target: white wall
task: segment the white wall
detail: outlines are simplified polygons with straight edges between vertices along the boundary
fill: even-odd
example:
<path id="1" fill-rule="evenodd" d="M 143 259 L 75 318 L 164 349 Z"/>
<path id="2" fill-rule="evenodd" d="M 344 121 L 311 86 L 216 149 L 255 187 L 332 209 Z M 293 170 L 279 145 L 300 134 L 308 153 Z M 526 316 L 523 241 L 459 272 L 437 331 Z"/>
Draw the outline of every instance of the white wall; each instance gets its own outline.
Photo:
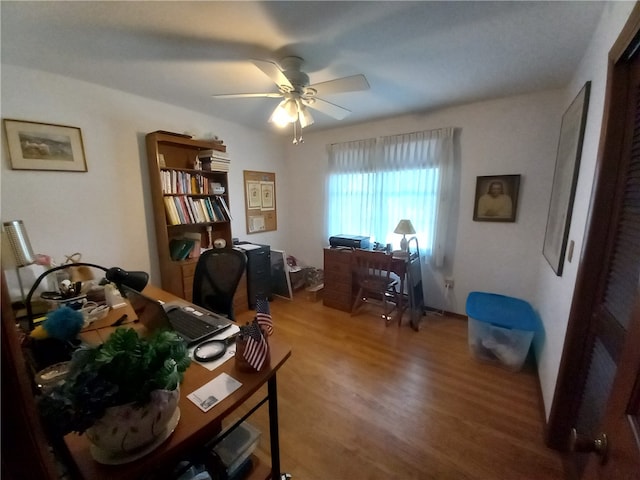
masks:
<path id="1" fill-rule="evenodd" d="M 279 246 L 288 235 L 290 221 L 286 215 L 279 215 L 277 232 L 246 235 L 244 208 L 243 169 L 275 172 L 278 207 L 287 204 L 288 173 L 284 165 L 281 143 L 271 135 L 249 129 L 215 118 L 92 84 L 28 69 L 2 65 L 2 117 L 81 127 L 88 167 L 87 173 L 11 170 L 6 146 L 2 149 L 1 184 L 1 216 L 3 221 L 20 219 L 24 221 L 35 251 L 53 256 L 56 262 L 63 261 L 65 255 L 82 252 L 82 260 L 107 266 L 117 265 L 127 269 L 140 269 L 150 272 L 152 283 L 160 284 L 146 155 L 145 134 L 157 130 L 194 133 L 197 139 L 211 132 L 224 140 L 232 159 L 229 176 L 233 235 L 245 240 Z"/>
<path id="2" fill-rule="evenodd" d="M 464 314 L 466 297 L 471 290 L 489 291 L 526 299 L 532 302 L 540 254 L 543 242 L 562 110 L 563 91 L 548 91 L 454 107 L 421 115 L 412 115 L 305 135 L 305 143 L 300 147 L 287 148 L 289 168 L 297 181 L 292 187 L 294 203 L 306 206 L 290 212 L 297 231 L 295 241 L 289 247 L 289 251 L 311 265 L 322 266 L 322 248 L 329 242 L 323 231 L 324 203 L 316 199 L 323 198 L 327 164 L 326 146 L 333 143 L 376 136 L 453 126 L 458 130 L 456 141 L 456 179 L 460 192 L 449 223 L 450 245 L 444 270 L 440 272 L 428 269 L 425 273 L 426 303 L 430 306 Z M 476 177 L 497 174 L 521 174 L 517 217 L 515 223 L 473 222 L 473 211 Z M 442 275 L 451 275 L 455 281 L 452 297 L 444 304 Z"/>
<path id="3" fill-rule="evenodd" d="M 576 242 L 572 262 L 565 261 L 562 277 L 556 276 L 543 257 L 538 258 L 539 265 L 535 288 L 536 303 L 539 307 L 546 337 L 538 339 L 535 346 L 538 360 L 538 372 L 542 389 L 547 417 L 551 408 L 566 331 L 569 312 L 582 250 L 602 123 L 606 82 L 608 54 L 634 6 L 634 2 L 608 2 L 605 6 L 600 22 L 582 61 L 567 89 L 562 103 L 568 106 L 586 82 L 591 80 L 591 91 L 587 121 L 579 174 L 568 240 Z"/>

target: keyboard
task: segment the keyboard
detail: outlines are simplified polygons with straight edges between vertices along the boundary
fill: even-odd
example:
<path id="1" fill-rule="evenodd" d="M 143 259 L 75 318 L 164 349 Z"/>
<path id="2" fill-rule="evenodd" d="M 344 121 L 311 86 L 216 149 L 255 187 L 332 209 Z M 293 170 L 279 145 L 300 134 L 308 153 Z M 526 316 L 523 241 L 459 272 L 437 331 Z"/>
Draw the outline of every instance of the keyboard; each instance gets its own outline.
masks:
<path id="1" fill-rule="evenodd" d="M 228 321 L 218 321 L 213 317 L 207 317 L 207 322 L 179 309 L 173 309 L 168 313 L 173 329 L 186 336 L 194 339 L 215 331 L 228 324 Z"/>

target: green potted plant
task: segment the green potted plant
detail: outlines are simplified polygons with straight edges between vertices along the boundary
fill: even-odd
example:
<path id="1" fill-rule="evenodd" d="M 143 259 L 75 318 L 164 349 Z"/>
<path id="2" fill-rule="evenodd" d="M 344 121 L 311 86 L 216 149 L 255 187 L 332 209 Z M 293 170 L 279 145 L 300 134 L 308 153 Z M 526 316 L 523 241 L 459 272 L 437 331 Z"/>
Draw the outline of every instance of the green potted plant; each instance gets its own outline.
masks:
<path id="1" fill-rule="evenodd" d="M 72 432 L 85 433 L 96 448 L 109 454 L 127 454 L 152 444 L 174 427 L 179 417 L 178 403 L 179 387 L 190 361 L 186 345 L 174 331 L 161 331 L 147 338 L 139 336 L 134 329 L 117 328 L 105 342 L 97 347 L 82 347 L 73 354 L 68 374 L 62 383 L 43 393 L 38 400 L 39 409 L 45 428 L 54 435 L 59 436 Z"/>

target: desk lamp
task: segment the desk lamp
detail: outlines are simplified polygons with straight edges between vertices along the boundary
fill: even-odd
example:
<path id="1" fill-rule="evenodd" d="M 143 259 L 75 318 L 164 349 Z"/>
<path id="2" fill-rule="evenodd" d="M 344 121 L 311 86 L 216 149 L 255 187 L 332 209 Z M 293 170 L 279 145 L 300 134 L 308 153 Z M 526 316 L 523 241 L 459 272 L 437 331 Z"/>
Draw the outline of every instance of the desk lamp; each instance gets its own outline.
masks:
<path id="1" fill-rule="evenodd" d="M 11 248 L 15 262 L 16 270 L 22 301 L 26 302 L 22 280 L 20 274 L 20 268 L 34 263 L 35 258 L 24 224 L 22 220 L 15 220 L 2 223 L 6 233 L 8 242 Z"/>
<path id="2" fill-rule="evenodd" d="M 31 288 L 25 300 L 29 325 L 29 331 L 33 330 L 33 318 L 31 306 L 31 299 L 38 286 L 45 277 L 51 273 L 63 269 L 80 266 L 85 266 L 99 269 L 106 272 L 105 278 L 118 286 L 125 285 L 137 291 L 142 291 L 148 283 L 149 276 L 146 272 L 140 271 L 126 271 L 118 267 L 106 268 L 102 266 L 94 264 L 82 262 L 76 262 L 68 264 L 56 266 L 48 270 L 39 276 Z"/>
<path id="3" fill-rule="evenodd" d="M 407 234 L 411 235 L 416 233 L 416 232 L 410 220 L 406 219 L 401 219 L 394 231 L 394 233 L 398 234 L 402 234 L 403 236 L 400 243 L 400 249 L 405 253 L 408 249 L 408 242 L 406 238 Z"/>

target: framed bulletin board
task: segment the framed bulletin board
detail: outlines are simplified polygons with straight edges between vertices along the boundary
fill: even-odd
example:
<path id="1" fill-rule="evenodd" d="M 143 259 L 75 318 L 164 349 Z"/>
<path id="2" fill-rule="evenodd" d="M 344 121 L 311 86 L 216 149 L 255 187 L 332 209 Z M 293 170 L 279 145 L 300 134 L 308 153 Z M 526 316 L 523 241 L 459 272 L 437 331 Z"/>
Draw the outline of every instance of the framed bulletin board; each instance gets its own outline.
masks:
<path id="1" fill-rule="evenodd" d="M 248 234 L 277 230 L 277 215 L 276 202 L 275 173 L 252 171 L 244 170 L 245 201 L 246 221 L 246 229 Z"/>

